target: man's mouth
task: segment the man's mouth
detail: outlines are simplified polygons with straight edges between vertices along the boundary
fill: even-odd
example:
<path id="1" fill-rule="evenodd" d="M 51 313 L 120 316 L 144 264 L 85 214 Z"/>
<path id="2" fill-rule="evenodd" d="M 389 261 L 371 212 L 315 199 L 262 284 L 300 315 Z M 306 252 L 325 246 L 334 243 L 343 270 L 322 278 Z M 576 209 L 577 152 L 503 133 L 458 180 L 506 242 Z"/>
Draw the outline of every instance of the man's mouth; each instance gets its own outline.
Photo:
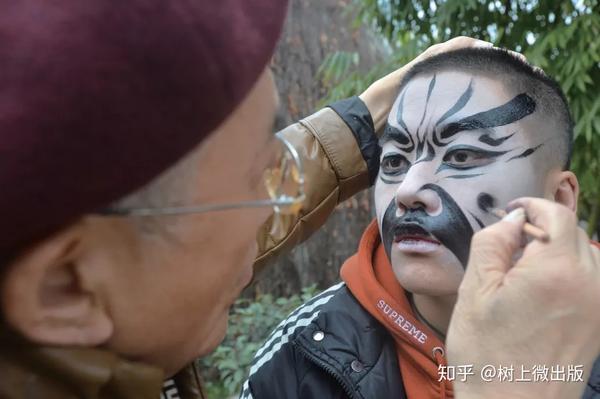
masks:
<path id="1" fill-rule="evenodd" d="M 396 248 L 402 252 L 414 254 L 424 254 L 433 252 L 439 248 L 441 244 L 433 235 L 419 224 L 411 223 L 403 223 L 396 226 L 394 230 L 394 236 L 393 241 Z"/>

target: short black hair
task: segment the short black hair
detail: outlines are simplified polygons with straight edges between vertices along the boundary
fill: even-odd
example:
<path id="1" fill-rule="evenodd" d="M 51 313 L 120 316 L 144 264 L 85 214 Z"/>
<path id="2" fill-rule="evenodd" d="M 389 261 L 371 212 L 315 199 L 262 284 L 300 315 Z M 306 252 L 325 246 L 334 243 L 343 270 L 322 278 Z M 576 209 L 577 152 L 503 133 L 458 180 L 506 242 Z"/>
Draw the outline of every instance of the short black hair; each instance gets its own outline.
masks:
<path id="1" fill-rule="evenodd" d="M 408 82 L 419 75 L 436 73 L 442 71 L 467 71 L 479 75 L 485 75 L 500 81 L 508 87 L 528 94 L 536 103 L 536 111 L 541 112 L 545 120 L 557 126 L 557 133 L 561 133 L 561 144 L 557 146 L 557 155 L 564 169 L 569 169 L 573 144 L 573 122 L 566 98 L 558 83 L 539 68 L 533 66 L 523 59 L 504 49 L 488 47 L 474 47 L 460 49 L 436 55 L 419 62 L 407 71 L 400 84 L 399 93 L 404 89 Z"/>

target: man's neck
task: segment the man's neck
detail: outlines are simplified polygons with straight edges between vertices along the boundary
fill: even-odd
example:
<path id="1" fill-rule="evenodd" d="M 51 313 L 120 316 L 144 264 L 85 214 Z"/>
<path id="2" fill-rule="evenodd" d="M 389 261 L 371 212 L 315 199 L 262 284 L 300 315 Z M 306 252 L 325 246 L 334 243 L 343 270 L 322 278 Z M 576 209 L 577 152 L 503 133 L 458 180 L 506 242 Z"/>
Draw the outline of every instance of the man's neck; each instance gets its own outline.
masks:
<path id="1" fill-rule="evenodd" d="M 412 294 L 412 302 L 416 315 L 422 322 L 426 324 L 438 335 L 440 339 L 444 341 L 452 313 L 457 297 L 456 295 L 442 296 L 431 296 L 415 294 Z"/>

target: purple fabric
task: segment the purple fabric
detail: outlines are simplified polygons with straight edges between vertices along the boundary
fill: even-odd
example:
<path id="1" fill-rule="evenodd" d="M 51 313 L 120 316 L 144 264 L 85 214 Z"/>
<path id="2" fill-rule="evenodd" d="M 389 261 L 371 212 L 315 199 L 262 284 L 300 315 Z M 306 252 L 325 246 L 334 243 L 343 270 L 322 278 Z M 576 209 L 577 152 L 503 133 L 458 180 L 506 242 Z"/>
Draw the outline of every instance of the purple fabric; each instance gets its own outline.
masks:
<path id="1" fill-rule="evenodd" d="M 287 6 L 286 0 L 130 0 L 116 1 L 94 0 L 0 0 L 0 163 L 0 254 L 41 236 L 86 213 L 108 204 L 140 187 L 181 158 L 224 120 L 247 94 L 269 61 L 280 33 Z"/>

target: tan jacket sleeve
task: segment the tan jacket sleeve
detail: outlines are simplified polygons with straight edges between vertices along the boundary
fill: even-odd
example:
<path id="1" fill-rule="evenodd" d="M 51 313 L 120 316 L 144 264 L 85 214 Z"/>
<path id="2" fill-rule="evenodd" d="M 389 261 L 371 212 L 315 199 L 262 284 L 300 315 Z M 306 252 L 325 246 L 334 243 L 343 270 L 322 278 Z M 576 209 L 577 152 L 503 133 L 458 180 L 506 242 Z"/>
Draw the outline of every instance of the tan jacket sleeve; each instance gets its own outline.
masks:
<path id="1" fill-rule="evenodd" d="M 355 134 L 338 114 L 330 108 L 325 108 L 293 125 L 289 126 L 280 133 L 295 146 L 303 163 L 305 174 L 305 185 L 306 199 L 299 215 L 272 215 L 260 229 L 257 238 L 259 253 L 254 265 L 255 273 L 259 273 L 269 261 L 281 252 L 289 250 L 306 239 L 323 225 L 338 204 L 358 192 L 369 187 L 369 172 Z"/>

